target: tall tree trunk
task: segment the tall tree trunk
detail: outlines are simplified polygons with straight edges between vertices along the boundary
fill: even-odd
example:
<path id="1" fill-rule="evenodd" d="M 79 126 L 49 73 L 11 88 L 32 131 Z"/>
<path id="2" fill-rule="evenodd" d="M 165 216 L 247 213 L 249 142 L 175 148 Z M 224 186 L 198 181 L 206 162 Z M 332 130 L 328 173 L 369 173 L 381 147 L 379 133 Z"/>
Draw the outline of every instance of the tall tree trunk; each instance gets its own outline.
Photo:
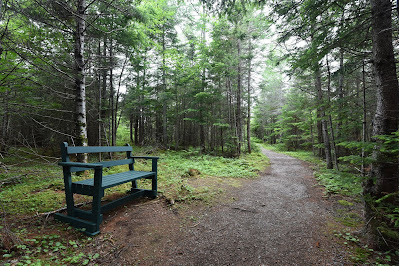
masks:
<path id="1" fill-rule="evenodd" d="M 146 87 L 146 82 L 147 74 L 146 69 L 144 66 L 142 78 L 142 82 L 140 88 L 141 88 L 141 92 L 139 98 L 139 129 L 138 133 L 139 133 L 138 137 L 138 141 L 140 145 L 143 145 L 145 140 L 144 136 L 145 132 L 145 125 L 144 121 L 145 117 L 144 106 L 144 94 Z M 145 49 L 143 58 L 144 62 L 146 61 L 147 57 L 147 49 Z"/>
<path id="2" fill-rule="evenodd" d="M 111 128 L 110 126 L 111 132 L 111 145 L 114 146 L 116 145 L 116 120 L 115 99 L 115 92 L 113 84 L 113 70 L 114 66 L 113 51 L 113 42 L 112 37 L 111 35 L 110 46 L 110 66 L 109 70 L 110 92 L 110 98 L 111 118 Z"/>
<path id="3" fill-rule="evenodd" d="M 332 157 L 336 170 L 339 170 L 338 160 L 337 157 L 338 157 L 336 144 L 335 142 L 335 138 L 332 119 L 331 113 L 330 115 L 328 115 L 329 120 L 329 124 L 331 136 L 331 142 L 333 154 L 333 157 Z M 327 56 L 326 63 L 327 67 L 328 79 L 327 83 L 328 92 L 327 97 L 328 95 L 328 102 L 330 107 L 331 105 L 331 75 L 328 57 Z"/>
<path id="4" fill-rule="evenodd" d="M 242 155 L 241 154 L 241 145 L 243 140 L 242 137 L 242 132 L 241 111 L 241 41 L 238 37 L 237 44 L 237 54 L 238 58 L 237 77 L 237 100 L 236 121 L 237 139 L 238 137 L 237 150 L 238 156 Z"/>
<path id="5" fill-rule="evenodd" d="M 313 118 L 312 111 L 310 111 L 310 121 L 311 119 L 310 127 L 311 139 L 312 147 L 313 155 L 316 156 L 316 152 L 315 145 L 314 136 L 313 121 L 312 116 Z"/>
<path id="6" fill-rule="evenodd" d="M 101 75 L 98 71 L 97 75 L 98 83 L 97 82 L 98 90 L 98 146 L 102 146 L 102 126 L 101 128 L 102 121 L 101 117 L 102 107 L 102 96 L 101 79 Z M 97 53 L 99 60 L 98 64 L 100 65 L 101 63 L 101 43 L 99 40 Z M 101 154 L 100 152 L 99 156 L 100 162 L 101 160 Z"/>
<path id="7" fill-rule="evenodd" d="M 135 116 L 132 114 L 130 114 L 129 117 L 129 131 L 130 143 L 134 143 L 135 139 L 136 141 L 136 135 L 134 139 L 133 136 L 134 135 L 136 134 L 136 129 L 135 127 L 137 123 L 136 120 L 137 122 L 137 116 Z"/>
<path id="8" fill-rule="evenodd" d="M 122 117 L 123 110 L 123 106 L 122 106 L 120 115 L 118 120 L 119 102 L 119 98 L 121 94 L 120 91 L 122 82 L 122 78 L 128 61 L 129 55 L 126 55 L 125 60 L 123 64 L 119 78 L 118 87 L 116 94 L 115 106 L 114 115 L 115 116 L 114 121 L 114 132 L 115 142 L 116 144 L 117 132 L 120 121 Z"/>
<path id="9" fill-rule="evenodd" d="M 362 141 L 363 145 L 366 141 L 367 137 L 367 117 L 366 98 L 366 79 L 365 66 L 365 62 L 363 59 L 362 70 L 362 86 L 363 90 L 362 99 L 363 115 L 362 128 Z M 365 176 L 365 166 L 364 162 L 365 156 L 365 150 L 366 149 L 362 148 L 362 155 L 361 153 L 362 159 L 362 163 L 361 168 L 362 176 Z"/>
<path id="10" fill-rule="evenodd" d="M 108 136 L 106 133 L 106 124 L 105 122 L 107 118 L 107 109 L 108 109 L 106 105 L 107 93 L 107 66 L 106 68 L 107 60 L 106 61 L 107 53 L 107 39 L 105 36 L 103 42 L 102 66 L 103 70 L 102 71 L 102 94 L 101 92 L 102 101 L 101 99 L 102 104 L 100 112 L 101 114 L 101 130 L 104 132 L 102 140 L 101 138 L 102 143 L 108 143 L 107 138 L 108 140 Z M 99 145 L 102 146 L 102 144 Z"/>
<path id="11" fill-rule="evenodd" d="M 176 87 L 175 100 L 176 104 L 175 117 L 176 121 L 175 119 L 175 150 L 178 150 L 180 142 L 180 137 L 179 133 L 180 127 L 180 118 L 179 111 L 180 113 L 179 105 L 179 101 L 178 90 Z M 177 82 L 175 82 L 175 86 L 178 87 Z"/>
<path id="12" fill-rule="evenodd" d="M 251 127 L 251 71 L 252 65 L 251 67 L 252 59 L 252 47 L 251 38 L 249 38 L 249 53 L 248 72 L 248 79 L 247 84 L 248 82 L 247 99 L 248 104 L 247 111 L 247 141 L 248 153 L 251 153 L 251 130 L 250 125 Z"/>
<path id="13" fill-rule="evenodd" d="M 387 0 L 371 0 L 372 19 L 373 53 L 373 62 L 377 92 L 377 104 L 373 128 L 373 136 L 384 135 L 389 135 L 398 130 L 398 126 L 399 108 L 398 104 L 399 100 L 399 87 L 397 78 L 395 60 L 392 39 L 392 21 L 391 12 L 392 8 L 391 1 Z M 376 178 L 374 185 L 371 180 L 367 183 L 366 192 L 374 196 L 379 197 L 387 193 L 392 193 L 398 191 L 398 186 L 399 182 L 397 155 L 387 152 L 383 152 L 378 149 L 382 144 L 382 141 L 375 138 L 376 148 L 373 154 L 375 161 L 372 165 L 372 177 Z"/>
<path id="14" fill-rule="evenodd" d="M 332 159 L 331 154 L 330 140 L 329 137 L 327 123 L 325 117 L 325 111 L 323 105 L 323 97 L 322 93 L 321 76 L 319 66 L 317 66 L 317 68 L 315 72 L 315 85 L 317 93 L 318 98 L 320 115 L 321 121 L 322 133 L 324 145 L 325 155 L 327 167 L 328 169 L 332 169 L 333 167 Z"/>
<path id="15" fill-rule="evenodd" d="M 7 152 L 9 144 L 8 145 L 10 124 L 9 105 L 9 101 L 8 97 L 11 91 L 7 90 L 6 91 L 3 95 L 3 113 L 1 129 L 0 148 L 0 152 Z"/>
<path id="16" fill-rule="evenodd" d="M 199 103 L 200 107 L 200 126 L 199 124 L 200 130 L 200 142 L 201 152 L 205 152 L 206 146 L 205 122 L 203 111 L 203 103 L 201 102 Z M 202 46 L 205 47 L 206 43 L 206 7 L 205 3 L 203 3 L 202 8 L 203 8 L 202 13 L 202 21 L 201 38 Z M 206 69 L 204 65 L 203 66 L 202 71 L 202 75 L 201 80 L 202 78 L 202 83 L 201 87 L 203 93 L 204 92 L 206 87 L 206 82 L 205 84 L 206 76 Z"/>
<path id="17" fill-rule="evenodd" d="M 165 29 L 165 24 L 163 24 L 162 29 L 162 77 L 163 97 L 162 116 L 163 120 L 162 124 L 163 124 L 162 142 L 165 147 L 168 143 L 167 136 L 167 110 L 166 91 L 167 87 L 166 82 L 166 58 L 165 54 L 166 50 Z"/>
<path id="18" fill-rule="evenodd" d="M 372 164 L 370 178 L 365 182 L 364 193 L 370 197 L 379 198 L 387 194 L 397 192 L 399 183 L 398 164 L 398 152 L 391 152 L 397 147 L 385 147 L 384 152 L 380 149 L 384 141 L 375 137 L 381 135 L 389 135 L 398 130 L 398 126 L 399 108 L 398 104 L 399 98 L 399 88 L 396 71 L 396 67 L 392 39 L 392 16 L 391 18 L 392 6 L 391 1 L 387 0 L 371 0 L 373 49 L 373 64 L 376 83 L 377 95 L 377 105 L 374 119 L 373 132 L 373 141 L 376 143 L 373 155 L 374 162 Z M 365 212 L 366 220 L 370 221 L 368 225 L 369 238 L 369 244 L 375 247 L 380 247 L 382 242 L 378 228 L 381 224 L 380 219 L 376 218 L 375 213 L 374 201 L 368 200 L 365 206 Z"/>
<path id="19" fill-rule="evenodd" d="M 84 69 L 85 65 L 84 56 L 85 34 L 86 27 L 85 26 L 85 0 L 78 0 L 77 3 L 76 27 L 75 38 L 75 49 L 74 53 L 75 61 L 75 98 L 76 106 L 75 113 L 77 145 L 82 146 L 88 146 L 87 132 L 86 109 L 86 99 L 85 76 L 85 71 Z M 87 154 L 82 155 L 77 157 L 80 162 L 88 162 Z"/>

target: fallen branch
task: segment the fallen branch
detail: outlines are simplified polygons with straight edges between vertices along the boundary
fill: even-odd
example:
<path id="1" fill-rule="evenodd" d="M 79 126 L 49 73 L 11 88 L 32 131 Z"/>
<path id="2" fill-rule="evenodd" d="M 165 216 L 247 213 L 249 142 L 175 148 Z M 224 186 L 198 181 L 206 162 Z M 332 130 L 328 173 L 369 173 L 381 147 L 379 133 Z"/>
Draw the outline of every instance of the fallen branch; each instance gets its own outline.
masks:
<path id="1" fill-rule="evenodd" d="M 35 216 L 45 217 L 45 220 L 47 220 L 50 215 L 67 210 L 67 207 L 63 207 L 58 209 L 57 209 L 49 212 L 37 214 Z M 93 202 L 83 202 L 85 203 L 80 203 L 75 205 L 75 207 L 79 207 L 87 205 Z"/>

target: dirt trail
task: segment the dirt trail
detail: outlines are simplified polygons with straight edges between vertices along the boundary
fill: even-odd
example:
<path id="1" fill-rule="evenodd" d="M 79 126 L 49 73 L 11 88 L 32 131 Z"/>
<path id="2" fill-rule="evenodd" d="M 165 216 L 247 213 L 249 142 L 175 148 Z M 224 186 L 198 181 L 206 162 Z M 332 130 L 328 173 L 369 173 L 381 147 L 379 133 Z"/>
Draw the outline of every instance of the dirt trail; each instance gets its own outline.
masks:
<path id="1" fill-rule="evenodd" d="M 126 247 L 124 252 L 116 257 L 110 258 L 113 262 L 117 261 L 121 263 L 137 263 L 141 265 L 154 265 L 162 263 L 162 265 L 343 265 L 343 256 L 334 245 L 326 231 L 327 220 L 331 219 L 329 212 L 331 207 L 328 201 L 323 199 L 321 189 L 315 185 L 315 181 L 312 176 L 312 172 L 306 164 L 288 156 L 269 151 L 262 150 L 271 159 L 271 169 L 259 179 L 247 182 L 234 193 L 235 201 L 216 206 L 205 212 L 201 218 L 188 228 L 179 228 L 176 224 L 178 220 L 168 214 L 169 210 L 160 214 L 155 213 L 154 221 L 160 221 L 158 229 L 155 224 L 150 225 L 157 233 L 153 239 L 143 236 L 142 230 L 137 230 L 137 235 L 128 232 L 129 222 L 118 229 L 120 236 L 125 236 L 123 241 Z M 150 244 L 151 250 L 141 250 L 137 244 L 134 249 L 128 245 L 135 240 L 141 239 L 143 245 Z M 140 253 L 146 252 L 148 257 L 143 260 L 133 262 Z M 159 204 L 155 204 L 150 208 L 160 208 L 167 209 Z M 163 229 L 164 225 L 165 219 L 169 221 L 167 227 Z M 134 214 L 125 220 L 130 222 Z M 155 241 L 157 246 L 151 245 Z M 108 231 L 112 231 L 108 226 Z"/>

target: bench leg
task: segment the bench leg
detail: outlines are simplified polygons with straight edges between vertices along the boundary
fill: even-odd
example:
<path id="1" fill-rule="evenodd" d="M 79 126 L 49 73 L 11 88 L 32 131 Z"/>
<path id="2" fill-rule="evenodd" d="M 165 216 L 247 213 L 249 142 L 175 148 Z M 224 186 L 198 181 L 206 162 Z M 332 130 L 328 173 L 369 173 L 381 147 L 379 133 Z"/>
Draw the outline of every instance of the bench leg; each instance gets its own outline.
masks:
<path id="1" fill-rule="evenodd" d="M 104 194 L 104 192 L 102 188 L 101 189 L 102 175 L 102 169 L 95 169 L 94 191 L 93 195 L 92 210 L 92 220 L 96 225 L 96 231 L 99 231 L 99 227 L 102 222 L 101 205 L 101 199 Z"/>
<path id="2" fill-rule="evenodd" d="M 136 188 L 137 188 L 137 180 L 133 180 L 135 181 L 132 181 L 132 190 Z"/>
<path id="3" fill-rule="evenodd" d="M 73 216 L 75 215 L 74 210 L 75 209 L 72 189 L 71 172 L 64 168 L 63 171 L 64 176 L 65 194 L 66 199 L 67 211 L 68 216 Z"/>
<path id="4" fill-rule="evenodd" d="M 152 197 L 155 198 L 157 197 L 157 175 L 156 175 L 152 177 L 152 193 L 153 193 Z"/>

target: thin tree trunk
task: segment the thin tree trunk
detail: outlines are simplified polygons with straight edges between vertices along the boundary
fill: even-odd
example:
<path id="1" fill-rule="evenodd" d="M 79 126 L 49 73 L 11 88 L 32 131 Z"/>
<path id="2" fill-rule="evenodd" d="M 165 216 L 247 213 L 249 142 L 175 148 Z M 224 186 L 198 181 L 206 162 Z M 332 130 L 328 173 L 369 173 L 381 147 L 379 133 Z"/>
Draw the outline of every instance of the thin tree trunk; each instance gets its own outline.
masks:
<path id="1" fill-rule="evenodd" d="M 337 157 L 338 157 L 337 152 L 333 127 L 332 117 L 331 114 L 327 117 L 329 117 L 329 122 L 331 137 L 331 142 L 333 153 L 333 157 L 332 157 L 336 170 L 340 171 L 339 170 L 339 167 Z M 328 101 L 330 107 L 331 105 L 331 95 L 330 97 L 331 91 L 331 74 L 329 65 L 328 56 L 326 60 L 326 61 L 328 77 L 328 82 L 327 86 L 328 90 Z"/>
<path id="2" fill-rule="evenodd" d="M 333 165 L 331 157 L 331 152 L 330 141 L 328 131 L 327 123 L 325 119 L 325 111 L 323 105 L 323 97 L 322 93 L 321 76 L 319 66 L 317 66 L 317 68 L 315 72 L 315 84 L 317 92 L 319 105 L 320 106 L 319 108 L 321 119 L 322 133 L 324 145 L 325 154 L 327 167 L 329 169 L 333 169 Z"/>
<path id="3" fill-rule="evenodd" d="M 362 143 L 365 144 L 367 136 L 367 118 L 366 99 L 366 82 L 365 63 L 363 59 L 362 72 L 362 86 L 363 90 L 362 99 L 363 112 L 362 131 Z M 365 166 L 364 162 L 365 156 L 365 150 L 363 146 L 361 155 L 362 157 L 362 163 L 361 168 L 362 176 L 365 176 Z"/>
<path id="4" fill-rule="evenodd" d="M 251 123 L 251 71 L 252 65 L 251 67 L 252 60 L 251 55 L 252 57 L 252 47 L 251 38 L 249 38 L 249 53 L 248 72 L 248 79 L 247 84 L 248 82 L 247 99 L 248 104 L 247 113 L 247 141 L 248 153 L 251 153 L 251 127 L 250 129 Z"/>
<path id="5" fill-rule="evenodd" d="M 6 91 L 3 95 L 3 112 L 1 133 L 0 146 L 0 152 L 7 152 L 8 150 L 9 129 L 10 123 L 9 106 L 9 102 L 8 97 L 11 91 L 7 90 Z"/>
<path id="6" fill-rule="evenodd" d="M 132 114 L 130 114 L 129 119 L 129 127 L 130 131 L 129 129 L 130 137 L 130 142 L 133 143 L 136 141 L 136 133 L 137 131 L 135 127 L 136 127 L 137 123 L 137 118 L 134 117 L 137 117 Z M 135 135 L 134 139 L 133 136 L 133 135 Z"/>
<path id="7" fill-rule="evenodd" d="M 200 120 L 201 118 L 200 127 L 200 142 L 201 152 L 205 152 L 206 146 L 206 142 L 205 127 L 204 122 L 205 124 L 203 111 L 201 105 L 203 105 L 202 101 L 200 104 Z M 206 14 L 206 6 L 204 2 L 202 6 L 203 10 L 202 9 L 203 16 L 203 23 L 201 33 L 201 41 L 203 46 L 207 45 L 206 44 L 206 36 L 205 32 L 206 26 L 205 18 Z M 203 66 L 202 71 L 202 75 L 201 80 L 202 78 L 202 83 L 201 88 L 202 86 L 202 92 L 206 91 L 205 90 L 206 85 L 205 80 L 206 71 L 205 66 Z"/>
<path id="8" fill-rule="evenodd" d="M 76 106 L 75 113 L 77 145 L 82 146 L 88 146 L 87 132 L 86 109 L 86 99 L 85 76 L 85 72 L 84 68 L 85 64 L 84 57 L 85 33 L 86 28 L 85 23 L 85 0 L 78 0 L 77 3 L 76 29 L 75 36 L 75 50 L 74 54 L 75 60 L 75 98 Z M 83 162 L 88 162 L 87 154 L 83 154 L 78 156 L 78 161 Z"/>
<path id="9" fill-rule="evenodd" d="M 314 141 L 313 122 L 312 115 L 312 111 L 310 111 L 310 117 L 311 121 L 310 126 L 311 139 L 312 147 L 313 155 L 316 156 L 315 144 Z"/>
<path id="10" fill-rule="evenodd" d="M 102 120 L 101 116 L 102 112 L 102 97 L 101 78 L 101 74 L 99 73 L 97 73 L 98 84 L 98 146 L 102 146 L 102 131 L 101 124 Z M 99 42 L 98 45 L 98 52 L 97 50 L 98 57 L 101 58 L 101 42 Z M 99 161 L 101 161 L 101 153 L 99 153 Z M 100 63 L 100 59 L 99 60 L 99 65 Z"/>
<path id="11" fill-rule="evenodd" d="M 146 81 L 147 75 L 146 77 L 147 71 L 146 73 L 146 69 L 144 66 L 143 72 L 141 89 L 142 93 L 140 93 L 139 100 L 139 134 L 138 141 L 140 145 L 143 145 L 145 140 L 144 136 L 145 132 L 145 125 L 144 121 L 145 119 L 144 104 L 143 106 L 144 100 L 144 92 L 146 88 Z M 146 61 L 147 57 L 147 49 L 145 49 L 144 52 L 144 61 Z"/>
<path id="12" fill-rule="evenodd" d="M 117 132 L 119 125 L 120 120 L 122 116 L 123 109 L 123 105 L 122 107 L 122 111 L 118 120 L 119 99 L 120 95 L 120 91 L 122 80 L 123 74 L 127 64 L 129 56 L 127 54 L 125 60 L 126 61 L 124 61 L 119 78 L 118 87 L 118 89 L 116 93 L 116 97 L 114 115 L 115 115 L 114 122 L 115 123 L 113 127 L 114 128 L 114 132 L 115 142 L 116 143 Z"/>
<path id="13" fill-rule="evenodd" d="M 176 87 L 175 99 L 176 103 L 176 108 L 175 115 L 176 119 L 175 126 L 175 150 L 179 150 L 178 149 L 180 142 L 180 137 L 179 133 L 180 125 L 180 119 L 179 110 L 180 112 L 179 106 L 179 102 L 178 91 Z M 175 85 L 177 88 L 177 84 L 175 81 Z"/>
<path id="14" fill-rule="evenodd" d="M 113 70 L 114 66 L 113 53 L 113 42 L 112 37 L 111 35 L 110 46 L 110 67 L 109 71 L 110 73 L 109 77 L 110 83 L 110 98 L 111 118 L 111 142 L 112 146 L 116 146 L 116 127 L 115 129 L 116 123 L 116 119 L 115 100 L 115 92 L 113 84 Z"/>
<path id="15" fill-rule="evenodd" d="M 237 99 L 236 122 L 236 126 L 238 142 L 237 149 L 238 156 L 242 155 L 241 154 L 241 145 L 243 140 L 242 137 L 242 132 L 241 111 L 241 57 L 241 42 L 239 38 L 238 37 L 237 44 L 238 65 L 237 70 Z"/>
<path id="16" fill-rule="evenodd" d="M 102 101 L 101 99 L 102 104 L 101 111 L 100 109 L 101 115 L 101 124 L 102 130 L 104 133 L 103 138 L 105 138 L 100 140 L 103 144 L 106 138 L 107 140 L 109 136 L 109 135 L 106 134 L 106 126 L 105 122 L 107 118 L 107 114 L 108 112 L 106 109 L 107 89 L 107 69 L 106 65 L 107 63 L 106 59 L 107 53 L 107 41 L 106 37 L 104 37 L 103 44 L 103 57 L 102 61 L 103 65 L 102 76 L 102 94 L 101 92 Z M 102 145 L 101 143 L 100 146 Z"/>
<path id="17" fill-rule="evenodd" d="M 166 61 L 165 54 L 166 50 L 165 31 L 165 24 L 163 24 L 162 31 L 162 84 L 164 97 L 163 98 L 162 114 L 163 122 L 163 133 L 162 142 L 164 146 L 166 146 L 168 141 L 167 138 L 167 110 L 166 91 L 167 87 L 166 82 Z"/>

